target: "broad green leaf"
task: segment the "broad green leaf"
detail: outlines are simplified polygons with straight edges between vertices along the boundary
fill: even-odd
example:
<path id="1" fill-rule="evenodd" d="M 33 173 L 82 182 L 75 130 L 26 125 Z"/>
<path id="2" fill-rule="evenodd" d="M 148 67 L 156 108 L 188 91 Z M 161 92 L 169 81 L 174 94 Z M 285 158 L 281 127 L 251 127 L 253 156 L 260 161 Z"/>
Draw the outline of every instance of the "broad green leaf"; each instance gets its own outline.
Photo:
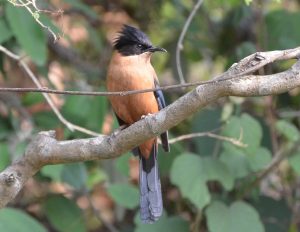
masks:
<path id="1" fill-rule="evenodd" d="M 228 168 L 232 174 L 235 178 L 241 178 L 247 176 L 249 173 L 261 170 L 267 166 L 271 160 L 271 154 L 269 150 L 260 146 L 254 153 L 248 154 L 237 148 L 233 146 L 231 147 L 226 149 L 222 152 L 220 156 L 220 160 L 227 165 Z"/>
<path id="2" fill-rule="evenodd" d="M 258 171 L 264 169 L 271 161 L 272 157 L 271 153 L 268 149 L 261 147 L 257 149 L 257 151 L 253 154 L 247 155 L 247 156 L 251 170 L 252 171 Z"/>
<path id="3" fill-rule="evenodd" d="M 37 65 L 44 65 L 47 59 L 47 39 L 45 34 L 41 26 L 35 21 L 33 17 L 27 10 L 22 7 L 15 7 L 11 4 L 7 2 L 5 11 L 9 25 L 18 42 L 25 51 Z"/>
<path id="4" fill-rule="evenodd" d="M 116 203 L 124 207 L 129 209 L 133 209 L 137 207 L 139 203 L 139 190 L 134 186 L 127 184 L 114 184 L 110 186 L 109 186 L 107 190 L 109 194 L 113 199 Z"/>
<path id="5" fill-rule="evenodd" d="M 240 231 L 247 232 L 263 232 L 265 231 L 262 223 L 256 210 L 250 205 L 244 202 L 239 201 L 235 202 L 229 207 L 221 202 L 216 201 L 211 204 L 205 211 L 207 217 L 208 227 L 210 232 L 242 232 Z"/>
<path id="6" fill-rule="evenodd" d="M 178 186 L 183 196 L 190 200 L 194 204 L 201 209 L 210 202 L 211 197 L 206 184 L 207 181 L 219 181 L 223 185 L 226 190 L 232 189 L 233 185 L 233 178 L 225 164 L 224 164 L 218 160 L 216 160 L 209 158 L 202 158 L 196 155 L 192 154 L 184 154 L 177 157 L 174 162 L 171 169 L 171 182 Z"/>
<path id="7" fill-rule="evenodd" d="M 58 164 L 56 165 L 49 165 L 45 166 L 41 169 L 41 173 L 45 176 L 51 178 L 53 180 L 58 182 L 61 181 L 61 176 L 64 166 L 63 164 Z"/>
<path id="8" fill-rule="evenodd" d="M 10 157 L 8 149 L 8 145 L 5 143 L 0 143 L 0 171 L 4 170 L 8 165 L 10 162 Z"/>
<path id="9" fill-rule="evenodd" d="M 245 113 L 240 117 L 235 117 L 237 116 L 231 117 L 231 118 L 224 129 L 223 134 L 228 137 L 239 139 L 241 137 L 243 143 L 249 145 L 245 148 L 240 148 L 244 151 L 249 154 L 254 153 L 260 145 L 262 137 L 262 129 L 258 121 L 249 115 Z M 230 147 L 235 146 L 228 142 L 224 142 L 223 144 L 225 149 L 229 149 L 227 148 Z"/>
<path id="10" fill-rule="evenodd" d="M 49 198 L 48 198 L 44 204 L 44 207 L 46 215 L 51 224 L 54 228 L 60 232 L 87 232 L 86 227 L 84 223 L 83 215 L 79 207 L 72 201 L 64 197 L 60 196 L 53 196 Z"/>
<path id="11" fill-rule="evenodd" d="M 300 152 L 299 152 L 295 154 L 294 154 L 290 157 L 288 161 L 289 161 L 289 163 L 294 171 L 298 174 L 296 175 L 300 175 Z"/>
<path id="12" fill-rule="evenodd" d="M 283 120 L 278 120 L 276 123 L 276 127 L 277 131 L 281 133 L 284 137 L 290 141 L 295 142 L 299 140 L 300 139 L 300 135 L 298 129 L 292 124 L 287 121 Z"/>
<path id="13" fill-rule="evenodd" d="M 13 34 L 12 33 L 11 31 L 7 26 L 4 20 L 0 19 L 0 43 L 1 45 L 4 41 L 5 42 L 11 38 Z"/>
<path id="14" fill-rule="evenodd" d="M 44 232 L 48 231 L 43 227 L 43 225 L 33 218 L 20 210 L 15 209 L 11 208 L 5 208 L 0 210 L 0 231 L 7 232 Z"/>
<path id="15" fill-rule="evenodd" d="M 85 165 L 82 163 L 74 163 L 72 164 L 65 164 L 62 171 L 62 181 L 63 181 L 69 184 L 75 188 L 75 189 L 79 190 L 84 188 L 86 184 L 87 178 L 87 171 Z"/>
<path id="16" fill-rule="evenodd" d="M 168 231 L 175 232 L 188 232 L 189 230 L 189 225 L 186 221 L 179 217 L 171 217 L 167 218 L 162 218 L 158 221 L 152 224 L 138 224 L 138 225 L 134 231 L 135 232 L 170 232 Z"/>
<path id="17" fill-rule="evenodd" d="M 246 154 L 242 151 L 234 147 L 229 148 L 231 149 L 226 149 L 222 152 L 220 156 L 220 160 L 225 164 L 226 164 L 228 168 L 232 174 L 235 178 L 241 178 L 246 176 L 249 174 L 250 166 L 247 160 Z"/>

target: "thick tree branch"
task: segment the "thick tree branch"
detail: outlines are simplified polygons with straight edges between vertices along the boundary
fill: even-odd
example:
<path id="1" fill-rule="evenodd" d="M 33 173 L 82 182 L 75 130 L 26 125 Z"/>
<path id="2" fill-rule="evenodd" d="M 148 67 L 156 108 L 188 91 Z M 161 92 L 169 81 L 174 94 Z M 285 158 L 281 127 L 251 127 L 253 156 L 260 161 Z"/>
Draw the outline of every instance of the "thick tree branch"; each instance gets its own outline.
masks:
<path id="1" fill-rule="evenodd" d="M 242 76 L 256 69 L 252 67 L 261 67 L 261 63 L 266 64 L 270 58 L 269 54 L 274 54 L 274 51 L 269 53 L 262 53 L 249 56 L 231 68 L 222 77 L 222 81 L 217 81 L 210 84 L 202 85 L 186 94 L 158 113 L 147 117 L 139 121 L 127 128 L 119 132 L 117 135 L 113 134 L 109 136 L 104 135 L 94 138 L 82 139 L 67 141 L 57 141 L 53 132 L 42 132 L 37 135 L 28 146 L 24 155 L 14 162 L 0 174 L 0 208 L 5 206 L 8 202 L 12 201 L 28 179 L 34 175 L 42 166 L 50 164 L 66 163 L 102 159 L 114 158 L 131 149 L 149 138 L 156 136 L 173 127 L 200 109 L 222 97 L 229 96 L 239 96 L 243 97 L 260 96 L 279 94 L 300 86 L 300 61 L 296 62 L 292 67 L 284 72 L 272 75 L 259 76 L 253 75 Z M 294 58 L 295 54 L 292 56 L 281 52 L 282 56 L 278 56 L 275 60 L 281 59 L 283 55 L 290 58 Z M 220 77 L 216 80 L 221 80 Z"/>

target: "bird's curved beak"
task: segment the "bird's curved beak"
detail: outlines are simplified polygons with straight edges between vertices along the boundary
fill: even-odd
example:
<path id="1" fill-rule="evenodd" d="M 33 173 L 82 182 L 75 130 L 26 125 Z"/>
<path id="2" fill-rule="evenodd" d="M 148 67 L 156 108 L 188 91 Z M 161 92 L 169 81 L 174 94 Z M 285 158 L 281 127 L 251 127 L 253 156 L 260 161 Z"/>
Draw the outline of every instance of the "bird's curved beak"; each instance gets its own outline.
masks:
<path id="1" fill-rule="evenodd" d="M 148 51 L 153 53 L 156 52 L 167 52 L 167 50 L 163 48 L 158 47 L 154 47 L 154 46 L 150 48 L 149 47 Z"/>

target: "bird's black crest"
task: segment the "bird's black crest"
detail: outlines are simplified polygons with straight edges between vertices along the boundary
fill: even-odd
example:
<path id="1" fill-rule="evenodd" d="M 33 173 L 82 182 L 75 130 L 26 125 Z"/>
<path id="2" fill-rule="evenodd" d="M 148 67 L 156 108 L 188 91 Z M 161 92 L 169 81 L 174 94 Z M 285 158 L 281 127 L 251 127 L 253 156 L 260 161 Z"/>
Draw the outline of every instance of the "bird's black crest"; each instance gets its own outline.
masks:
<path id="1" fill-rule="evenodd" d="M 128 25 L 124 25 L 122 29 L 119 33 L 119 35 L 114 42 L 114 48 L 120 52 L 121 54 L 125 56 L 136 55 L 142 54 L 142 53 L 147 51 L 147 49 L 151 48 L 152 44 L 147 35 L 140 30 L 134 27 Z"/>

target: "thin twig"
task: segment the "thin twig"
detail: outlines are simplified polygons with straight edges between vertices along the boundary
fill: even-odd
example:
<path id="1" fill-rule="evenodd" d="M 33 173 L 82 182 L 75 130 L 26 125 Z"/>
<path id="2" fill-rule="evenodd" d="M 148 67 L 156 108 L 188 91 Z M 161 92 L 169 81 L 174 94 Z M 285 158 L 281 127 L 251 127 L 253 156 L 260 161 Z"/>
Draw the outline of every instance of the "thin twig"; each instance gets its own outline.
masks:
<path id="1" fill-rule="evenodd" d="M 11 1 L 13 0 L 8 0 L 10 3 L 16 7 L 23 7 L 31 14 L 34 19 L 41 27 L 45 29 L 53 36 L 54 40 L 55 43 L 60 37 L 59 35 L 57 36 L 55 32 L 48 26 L 47 27 L 44 23 L 40 21 L 38 13 L 43 12 L 50 13 L 51 11 L 40 9 L 38 8 L 36 4 L 36 0 L 27 0 L 25 3 L 23 0 Z M 62 12 L 60 9 L 57 13 L 56 11 L 55 14 L 62 14 Z M 32 7 L 29 6 L 31 5 Z"/>
<path id="2" fill-rule="evenodd" d="M 181 63 L 181 51 L 183 48 L 183 42 L 184 38 L 192 20 L 194 17 L 197 11 L 200 7 L 203 2 L 203 0 L 198 0 L 196 4 L 194 6 L 189 16 L 186 21 L 182 30 L 179 38 L 177 43 L 176 50 L 176 62 L 177 70 L 181 84 L 185 83 L 185 81 L 182 70 Z"/>
<path id="3" fill-rule="evenodd" d="M 208 81 L 201 81 L 190 83 L 186 83 L 166 86 L 162 87 L 139 90 L 134 90 L 114 92 L 93 92 L 71 91 L 63 91 L 53 90 L 46 88 L 35 89 L 35 88 L 22 89 L 20 88 L 1 88 L 1 91 L 12 92 L 41 92 L 57 94 L 82 95 L 100 96 L 117 95 L 122 96 L 156 91 L 157 90 L 168 90 L 198 86 L 212 84 L 212 85 L 216 84 L 230 80 L 250 74 L 256 71 L 262 67 L 277 60 L 286 60 L 300 57 L 300 47 L 279 51 L 257 52 L 246 57 L 234 65 L 225 72 L 215 77 Z M 20 60 L 20 57 L 11 52 L 4 47 L 0 45 L 0 51 L 5 53 L 12 58 L 18 61 Z"/>
<path id="4" fill-rule="evenodd" d="M 238 140 L 234 138 L 223 136 L 209 132 L 201 132 L 197 133 L 193 133 L 180 136 L 177 137 L 172 139 L 169 139 L 169 143 L 172 144 L 180 141 L 189 139 L 193 138 L 202 137 L 208 137 L 217 139 L 223 141 L 229 142 L 236 146 L 241 147 L 247 147 L 248 145 L 243 143 L 241 140 L 242 140 L 242 136 L 240 134 L 240 138 Z"/>
<path id="5" fill-rule="evenodd" d="M 247 186 L 245 188 L 239 195 L 239 198 L 243 198 L 249 193 L 265 178 L 273 171 L 277 168 L 280 163 L 288 156 L 294 152 L 299 146 L 299 141 L 298 141 L 292 144 L 289 144 L 278 151 L 273 157 L 273 158 L 269 164 L 264 170 L 257 174 L 256 178 Z"/>
<path id="6" fill-rule="evenodd" d="M 50 97 L 47 93 L 42 93 L 48 103 L 58 118 L 66 127 L 72 131 L 76 130 L 91 136 L 99 136 L 100 134 L 74 124 L 65 119 L 56 106 Z M 14 54 L 4 47 L 0 45 L 0 51 L 4 52 L 6 55 L 15 60 L 18 61 L 19 66 L 20 66 L 31 79 L 38 88 L 41 89 L 43 88 L 41 84 L 37 78 L 25 62 L 21 59 L 20 60 L 21 57 Z"/>

